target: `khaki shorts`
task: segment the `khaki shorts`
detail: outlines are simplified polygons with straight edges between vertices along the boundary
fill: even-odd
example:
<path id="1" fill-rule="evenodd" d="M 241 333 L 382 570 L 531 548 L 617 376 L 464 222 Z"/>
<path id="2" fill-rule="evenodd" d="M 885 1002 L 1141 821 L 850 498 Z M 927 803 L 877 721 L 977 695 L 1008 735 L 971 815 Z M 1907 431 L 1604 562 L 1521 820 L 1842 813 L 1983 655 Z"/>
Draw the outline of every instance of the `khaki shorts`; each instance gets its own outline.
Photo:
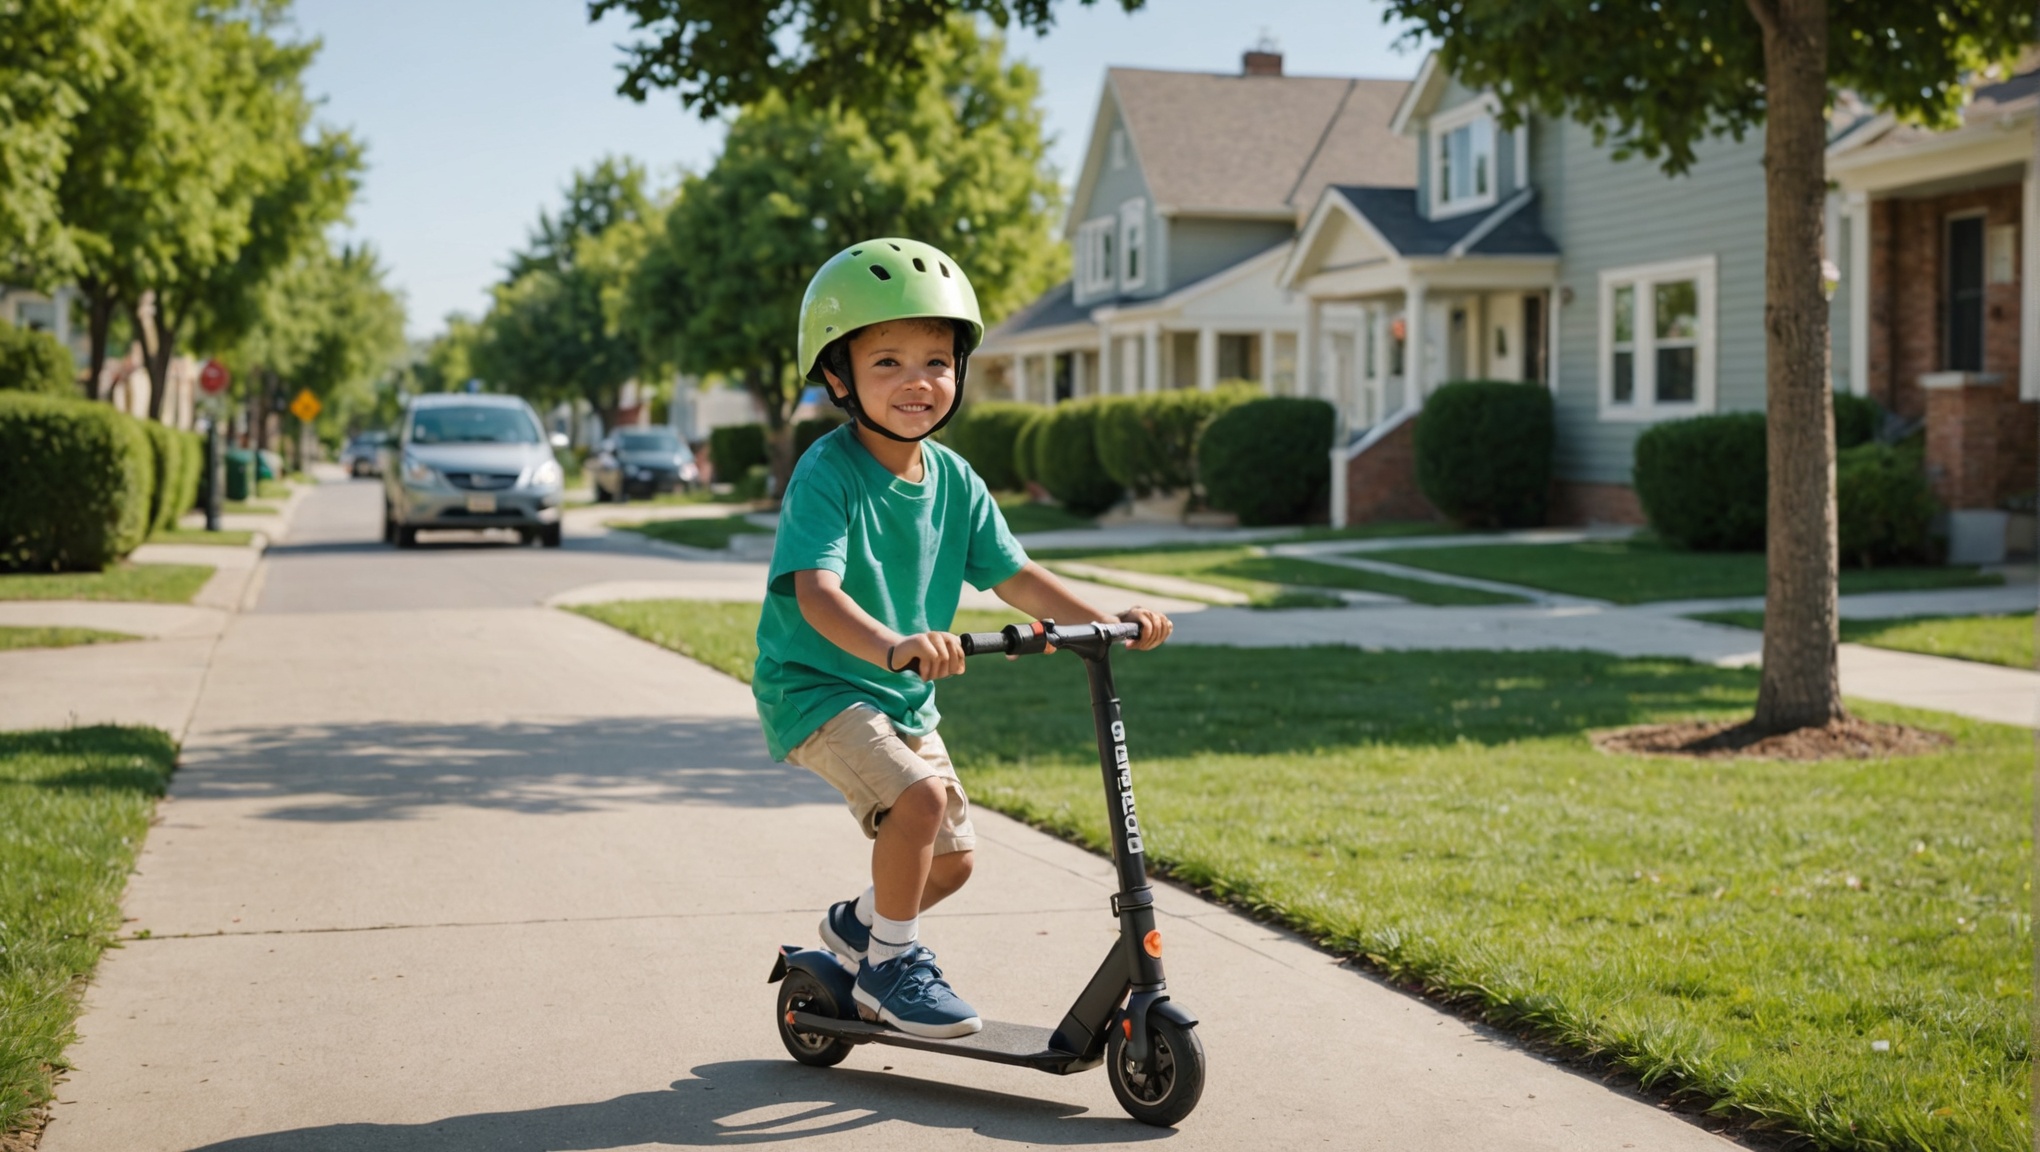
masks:
<path id="1" fill-rule="evenodd" d="M 943 825 L 934 843 L 934 854 L 939 855 L 975 849 L 975 837 L 968 800 L 938 733 L 916 738 L 896 732 L 889 718 L 868 704 L 855 704 L 836 715 L 789 753 L 788 761 L 816 773 L 840 792 L 868 838 L 875 839 L 879 822 L 906 789 L 924 779 L 941 778 L 947 789 L 947 806 Z"/>

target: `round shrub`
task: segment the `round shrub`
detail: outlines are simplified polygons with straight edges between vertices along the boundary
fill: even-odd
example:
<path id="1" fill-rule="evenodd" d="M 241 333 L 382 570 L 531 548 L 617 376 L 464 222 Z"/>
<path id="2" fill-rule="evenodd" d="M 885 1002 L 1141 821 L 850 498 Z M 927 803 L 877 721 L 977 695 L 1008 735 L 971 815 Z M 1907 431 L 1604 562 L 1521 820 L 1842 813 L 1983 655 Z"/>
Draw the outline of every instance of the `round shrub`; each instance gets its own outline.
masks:
<path id="1" fill-rule="evenodd" d="M 0 394 L 0 569 L 97 571 L 128 553 L 145 538 L 149 525 L 153 461 L 148 438 L 140 423 L 103 404 L 7 391 Z"/>
<path id="2" fill-rule="evenodd" d="M 1764 547 L 1766 516 L 1766 421 L 1762 412 L 1702 416 L 1660 423 L 1645 431 L 1635 443 L 1634 486 L 1652 528 L 1665 540 L 1690 549 L 1714 551 L 1760 550 Z"/>
<path id="3" fill-rule="evenodd" d="M 1876 443 L 1866 443 L 1838 452 L 1836 473 L 1840 561 L 1868 568 L 1874 564 L 1924 560 L 1928 554 L 1930 522 L 1936 509 L 1920 452 Z"/>
<path id="4" fill-rule="evenodd" d="M 175 527 L 177 519 L 185 509 L 175 506 L 185 464 L 183 460 L 184 443 L 180 432 L 156 421 L 141 420 L 140 425 L 149 439 L 153 462 L 150 509 L 148 523 L 151 531 Z"/>
<path id="5" fill-rule="evenodd" d="M 1549 392 L 1541 386 L 1507 382 L 1465 381 L 1440 386 L 1426 401 L 1414 431 L 1416 477 L 1427 499 L 1447 516 L 1465 526 L 1481 528 L 1514 528 L 1540 525 L 1545 521 L 1550 487 L 1554 432 L 1553 408 Z"/>
<path id="6" fill-rule="evenodd" d="M 796 423 L 794 430 L 794 456 L 797 461 L 818 440 L 844 423 L 846 418 L 840 415 L 826 415 L 801 420 Z"/>
<path id="7" fill-rule="evenodd" d="M 76 382 L 77 370 L 70 352 L 51 334 L 0 321 L 0 391 L 19 391 L 71 398 L 80 397 Z"/>
<path id="8" fill-rule="evenodd" d="M 206 438 L 195 432 L 181 431 L 175 434 L 184 441 L 183 466 L 175 493 L 176 517 L 197 507 L 206 461 Z"/>
<path id="9" fill-rule="evenodd" d="M 1211 507 L 1236 514 L 1244 525 L 1297 523 L 1325 500 L 1330 475 L 1329 454 L 1335 434 L 1336 414 L 1331 404 L 1315 398 L 1270 397 L 1253 400 L 1225 410 L 1211 420 L 1197 444 L 1198 474 Z"/>
<path id="10" fill-rule="evenodd" d="M 709 435 L 709 454 L 714 476 L 717 481 L 734 482 L 741 480 L 752 466 L 768 464 L 766 427 L 762 424 L 751 423 L 714 428 Z"/>
<path id="11" fill-rule="evenodd" d="M 984 401 L 965 406 L 944 430 L 943 441 L 964 458 L 992 491 L 1011 491 L 1020 489 L 1024 482 L 1015 467 L 1015 446 L 1020 432 L 1044 410 L 1036 404 L 1005 401 Z"/>
<path id="12" fill-rule="evenodd" d="M 1013 471 L 1018 480 L 1024 485 L 1039 483 L 1039 452 L 1040 434 L 1050 424 L 1050 411 L 1045 408 L 1038 408 L 1015 434 L 1013 449 Z"/>
<path id="13" fill-rule="evenodd" d="M 1232 387 L 1212 392 L 1180 390 L 1125 397 L 1113 397 L 1104 401 L 1098 419 L 1098 450 L 1101 463 L 1114 480 L 1137 495 L 1190 488 L 1197 478 L 1195 463 L 1198 438 L 1210 421 L 1223 411 L 1253 399 L 1259 390 Z"/>
<path id="14" fill-rule="evenodd" d="M 1835 393 L 1833 400 L 1836 445 L 1838 449 L 1846 449 L 1868 443 L 1875 439 L 1882 417 L 1882 410 L 1873 400 L 1848 393 Z"/>
<path id="15" fill-rule="evenodd" d="M 1123 489 L 1107 474 L 1098 458 L 1096 428 L 1102 405 L 1098 398 L 1065 402 L 1050 410 L 1036 435 L 1038 482 L 1069 511 L 1081 515 L 1094 515 L 1118 502 Z"/>

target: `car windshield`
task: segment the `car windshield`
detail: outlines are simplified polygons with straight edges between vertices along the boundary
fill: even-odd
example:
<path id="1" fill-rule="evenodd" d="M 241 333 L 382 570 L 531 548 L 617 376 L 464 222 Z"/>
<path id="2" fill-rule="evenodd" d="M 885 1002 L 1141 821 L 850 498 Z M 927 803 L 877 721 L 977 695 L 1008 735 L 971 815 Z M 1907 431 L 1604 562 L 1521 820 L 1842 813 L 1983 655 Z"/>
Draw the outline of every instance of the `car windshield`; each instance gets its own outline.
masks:
<path id="1" fill-rule="evenodd" d="M 631 433 L 619 435 L 619 450 L 633 452 L 665 452 L 678 453 L 682 451 L 682 447 L 677 437 L 669 433 Z"/>
<path id="2" fill-rule="evenodd" d="M 375 446 L 385 442 L 386 434 L 379 432 L 357 434 L 350 442 L 356 446 Z"/>
<path id="3" fill-rule="evenodd" d="M 425 408 L 413 412 L 409 439 L 416 444 L 475 443 L 539 443 L 542 439 L 539 427 L 529 414 L 520 408 L 475 405 Z"/>

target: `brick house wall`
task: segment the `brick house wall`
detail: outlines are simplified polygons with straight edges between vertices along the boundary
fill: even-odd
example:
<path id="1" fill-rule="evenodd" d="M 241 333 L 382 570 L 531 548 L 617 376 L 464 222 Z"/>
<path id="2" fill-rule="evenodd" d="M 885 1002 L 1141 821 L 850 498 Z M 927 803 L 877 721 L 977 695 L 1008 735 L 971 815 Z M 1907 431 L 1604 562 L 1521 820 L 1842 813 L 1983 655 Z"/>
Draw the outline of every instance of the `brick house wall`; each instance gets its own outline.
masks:
<path id="1" fill-rule="evenodd" d="M 1344 482 L 1347 486 L 1347 524 L 1356 525 L 1382 521 L 1415 521 L 1438 520 L 1444 518 L 1423 494 L 1416 476 L 1414 441 L 1417 419 L 1407 420 L 1347 462 Z"/>
<path id="2" fill-rule="evenodd" d="M 1927 468 L 1938 498 L 1949 508 L 1992 508 L 2008 497 L 2033 490 L 2040 453 L 2040 405 L 2019 400 L 2021 280 L 2029 271 L 2016 265 L 2010 282 L 1985 284 L 1983 373 L 1998 375 L 1999 382 L 1948 389 L 1923 389 L 1920 377 L 1945 370 L 1945 251 L 1948 218 L 1981 209 L 1986 230 L 2005 224 L 2022 227 L 2022 185 L 2012 182 L 1938 196 L 1878 200 L 1871 204 L 1868 395 L 1908 420 L 1927 420 Z"/>

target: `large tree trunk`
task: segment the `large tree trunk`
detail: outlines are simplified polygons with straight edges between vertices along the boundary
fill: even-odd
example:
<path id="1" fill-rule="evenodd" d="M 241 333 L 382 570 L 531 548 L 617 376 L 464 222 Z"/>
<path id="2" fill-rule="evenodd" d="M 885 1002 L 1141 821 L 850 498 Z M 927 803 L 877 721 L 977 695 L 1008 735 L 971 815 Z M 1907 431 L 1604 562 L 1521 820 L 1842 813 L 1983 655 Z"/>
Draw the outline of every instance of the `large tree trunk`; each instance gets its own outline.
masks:
<path id="1" fill-rule="evenodd" d="M 1766 367 L 1768 467 L 1767 586 L 1762 675 L 1754 725 L 1773 733 L 1829 723 L 1844 717 L 1837 670 L 1837 524 L 1832 404 L 1828 377 L 1829 325 L 1821 278 L 1824 221 L 1827 72 L 1827 0 L 1748 0 L 1763 29 L 1766 65 Z"/>
<path id="2" fill-rule="evenodd" d="M 159 292 L 155 297 L 153 316 L 147 323 L 139 305 L 131 309 L 131 317 L 142 342 L 144 365 L 151 382 L 148 418 L 162 422 L 170 366 L 175 354 L 175 337 L 181 319 L 173 314 Z"/>
<path id="3" fill-rule="evenodd" d="M 746 373 L 746 382 L 765 416 L 768 462 L 772 480 L 769 496 L 775 504 L 782 501 L 796 461 L 794 451 L 794 429 L 790 413 L 798 405 L 801 388 L 786 386 L 786 363 L 777 357 L 761 369 L 752 369 Z"/>
<path id="4" fill-rule="evenodd" d="M 112 289 L 103 283 L 95 280 L 82 280 L 79 288 L 87 302 L 88 323 L 89 367 L 88 390 L 91 400 L 104 400 L 102 382 L 110 335 L 110 329 L 117 303 Z"/>

